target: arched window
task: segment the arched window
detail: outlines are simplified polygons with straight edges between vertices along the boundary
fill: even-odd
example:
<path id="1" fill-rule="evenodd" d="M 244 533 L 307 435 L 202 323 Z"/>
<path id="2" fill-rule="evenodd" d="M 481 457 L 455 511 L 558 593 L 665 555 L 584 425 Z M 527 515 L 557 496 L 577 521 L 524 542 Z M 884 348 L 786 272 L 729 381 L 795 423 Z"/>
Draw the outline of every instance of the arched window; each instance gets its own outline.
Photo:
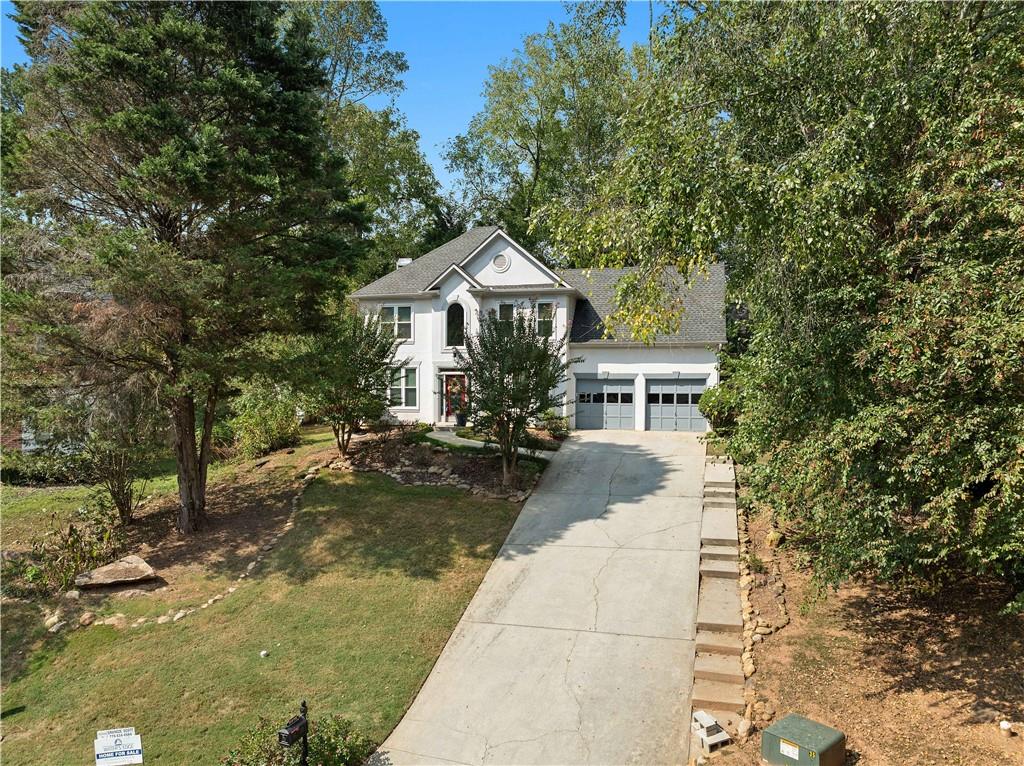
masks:
<path id="1" fill-rule="evenodd" d="M 453 303 L 448 307 L 446 315 L 446 344 L 448 347 L 463 346 L 465 342 L 465 312 L 463 306 L 458 303 Z"/>

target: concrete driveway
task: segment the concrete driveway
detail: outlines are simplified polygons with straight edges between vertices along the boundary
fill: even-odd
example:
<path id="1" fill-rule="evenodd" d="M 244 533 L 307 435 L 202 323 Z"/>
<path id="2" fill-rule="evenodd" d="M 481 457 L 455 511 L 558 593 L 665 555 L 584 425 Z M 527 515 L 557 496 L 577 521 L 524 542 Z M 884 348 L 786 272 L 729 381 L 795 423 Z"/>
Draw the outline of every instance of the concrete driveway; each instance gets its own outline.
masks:
<path id="1" fill-rule="evenodd" d="M 681 764 L 687 761 L 695 628 L 704 447 L 693 434 L 586 430 L 573 436 L 555 456 L 407 714 L 374 757 L 374 764 Z"/>

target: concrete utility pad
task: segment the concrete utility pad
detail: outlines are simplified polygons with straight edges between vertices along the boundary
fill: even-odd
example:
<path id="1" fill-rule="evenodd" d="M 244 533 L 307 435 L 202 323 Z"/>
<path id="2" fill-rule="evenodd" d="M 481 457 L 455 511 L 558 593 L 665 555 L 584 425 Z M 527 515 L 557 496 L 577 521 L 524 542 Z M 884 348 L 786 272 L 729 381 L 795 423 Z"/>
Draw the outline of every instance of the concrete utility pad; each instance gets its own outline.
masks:
<path id="1" fill-rule="evenodd" d="M 694 434 L 594 431 L 576 433 L 554 457 L 542 483 L 529 501 L 414 703 L 372 761 L 376 764 L 671 764 L 687 762 L 695 630 L 704 449 Z"/>

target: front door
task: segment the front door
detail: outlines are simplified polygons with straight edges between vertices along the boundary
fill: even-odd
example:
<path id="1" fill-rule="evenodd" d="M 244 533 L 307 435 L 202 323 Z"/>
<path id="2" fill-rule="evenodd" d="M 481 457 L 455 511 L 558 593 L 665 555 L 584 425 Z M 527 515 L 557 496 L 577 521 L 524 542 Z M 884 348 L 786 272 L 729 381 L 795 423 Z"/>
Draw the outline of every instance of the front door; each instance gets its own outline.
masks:
<path id="1" fill-rule="evenodd" d="M 442 418 L 444 422 L 455 422 L 457 413 L 465 411 L 467 392 L 467 377 L 461 373 L 445 373 L 443 377 L 442 412 Z"/>

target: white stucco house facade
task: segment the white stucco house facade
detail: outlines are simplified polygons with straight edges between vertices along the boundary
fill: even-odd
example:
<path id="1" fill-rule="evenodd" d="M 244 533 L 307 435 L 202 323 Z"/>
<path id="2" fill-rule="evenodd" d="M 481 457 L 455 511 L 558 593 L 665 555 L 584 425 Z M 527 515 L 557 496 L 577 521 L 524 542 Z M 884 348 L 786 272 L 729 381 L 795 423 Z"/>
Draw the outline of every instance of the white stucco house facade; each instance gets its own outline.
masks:
<path id="1" fill-rule="evenodd" d="M 582 359 L 570 367 L 564 412 L 573 428 L 704 431 L 708 428 L 696 405 L 703 390 L 718 383 L 718 352 L 725 342 L 725 272 L 721 263 L 678 290 L 685 312 L 678 332 L 660 336 L 650 345 L 606 336 L 604 321 L 614 309 L 615 286 L 625 269 L 550 269 L 496 226 L 474 228 L 353 293 L 351 297 L 366 312 L 376 313 L 392 324 L 401 343 L 398 357 L 408 360 L 395 379 L 391 392 L 393 416 L 403 420 L 440 424 L 454 422 L 458 401 L 467 380 L 456 364 L 454 350 L 479 326 L 479 318 L 492 310 L 503 316 L 522 308 L 533 310 L 540 331 L 568 335 L 567 356 Z"/>

